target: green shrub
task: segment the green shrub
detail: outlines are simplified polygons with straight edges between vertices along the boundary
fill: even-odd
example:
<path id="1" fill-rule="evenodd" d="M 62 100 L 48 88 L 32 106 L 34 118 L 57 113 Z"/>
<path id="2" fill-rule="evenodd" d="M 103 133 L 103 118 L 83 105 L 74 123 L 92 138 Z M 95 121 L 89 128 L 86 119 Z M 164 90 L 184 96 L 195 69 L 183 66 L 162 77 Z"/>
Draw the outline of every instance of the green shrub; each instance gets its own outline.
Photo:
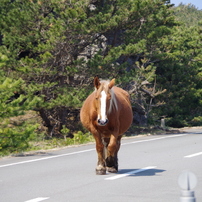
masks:
<path id="1" fill-rule="evenodd" d="M 37 129 L 38 125 L 38 124 L 32 125 L 34 124 L 27 124 L 26 122 L 22 123 L 19 125 L 15 126 L 10 124 L 11 123 L 7 120 L 4 124 L 1 124 L 0 133 L 0 156 L 8 155 L 8 154 L 12 153 L 16 153 L 24 151 L 28 149 L 29 147 L 29 143 L 30 139 L 34 134 L 35 136 L 35 130 Z"/>
<path id="2" fill-rule="evenodd" d="M 74 139 L 73 137 L 74 141 L 74 144 L 85 144 L 85 143 L 94 141 L 94 140 L 93 136 L 89 133 L 83 133 L 82 131 L 78 131 L 78 132 L 74 134 Z"/>
<path id="3" fill-rule="evenodd" d="M 197 116 L 199 117 L 194 117 L 191 121 L 191 125 L 194 126 L 202 126 L 202 116 Z"/>
<path id="4" fill-rule="evenodd" d="M 188 125 L 187 121 L 179 117 L 175 117 L 177 118 L 170 118 L 166 119 L 166 126 L 177 128 L 180 128 L 188 126 Z"/>

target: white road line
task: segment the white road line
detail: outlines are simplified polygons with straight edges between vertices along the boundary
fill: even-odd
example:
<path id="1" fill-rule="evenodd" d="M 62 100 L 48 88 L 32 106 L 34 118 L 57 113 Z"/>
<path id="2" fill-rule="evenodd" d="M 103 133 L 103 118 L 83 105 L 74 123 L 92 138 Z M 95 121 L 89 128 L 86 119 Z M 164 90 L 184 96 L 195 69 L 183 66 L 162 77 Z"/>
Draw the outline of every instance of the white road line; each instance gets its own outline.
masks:
<path id="1" fill-rule="evenodd" d="M 121 144 L 123 145 L 134 144 L 138 143 L 147 142 L 159 140 L 164 139 L 172 138 L 184 136 L 189 135 L 187 134 L 181 134 L 177 135 L 170 135 L 168 136 L 155 138 L 143 140 L 126 143 Z"/>
<path id="2" fill-rule="evenodd" d="M 35 159 L 24 161 L 8 164 L 2 165 L 0 165 L 0 168 L 12 166 L 23 164 L 35 162 L 45 160 L 56 158 L 72 155 L 88 152 L 93 151 L 95 151 L 95 148 L 91 149 L 85 150 L 75 152 L 62 154 L 58 155 L 45 157 L 43 158 Z M 163 137 L 149 139 L 147 140 L 134 141 L 134 142 L 124 143 L 121 145 L 126 145 L 140 143 L 146 142 L 159 140 L 163 139 L 172 138 L 183 136 L 190 135 L 188 134 L 181 134 L 177 135 L 171 135 Z"/>
<path id="3" fill-rule="evenodd" d="M 198 152 L 200 153 L 191 154 L 191 155 L 184 156 L 184 158 L 189 158 L 197 156 L 202 155 L 202 152 Z"/>
<path id="4" fill-rule="evenodd" d="M 53 156 L 50 156 L 38 159 L 35 159 L 24 161 L 14 163 L 2 165 L 0 165 L 0 168 L 12 166 L 22 164 L 30 163 L 49 159 L 57 158 L 65 156 L 73 155 L 92 151 L 96 150 L 94 149 L 87 149 L 89 150 L 84 150 L 75 152 L 62 154 Z"/>
<path id="5" fill-rule="evenodd" d="M 49 197 L 40 197 L 26 201 L 24 202 L 38 202 L 49 199 Z"/>
<path id="6" fill-rule="evenodd" d="M 146 167 L 141 169 L 135 170 L 122 174 L 118 174 L 114 176 L 107 178 L 104 179 L 106 180 L 114 180 L 128 176 L 134 174 L 146 171 L 146 170 L 150 170 L 151 169 L 156 168 L 156 166 L 148 166 L 150 167 Z"/>

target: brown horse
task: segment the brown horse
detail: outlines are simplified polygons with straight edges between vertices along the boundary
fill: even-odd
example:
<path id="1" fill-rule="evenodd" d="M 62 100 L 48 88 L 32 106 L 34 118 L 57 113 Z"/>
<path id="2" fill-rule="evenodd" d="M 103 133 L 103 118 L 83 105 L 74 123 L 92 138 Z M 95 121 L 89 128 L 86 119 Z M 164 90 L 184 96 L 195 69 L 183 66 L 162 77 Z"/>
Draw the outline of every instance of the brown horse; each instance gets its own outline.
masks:
<path id="1" fill-rule="evenodd" d="M 118 152 L 120 147 L 122 135 L 130 126 L 133 118 L 131 106 L 128 93 L 122 89 L 118 87 L 114 86 L 115 82 L 115 78 L 110 81 L 100 81 L 98 77 L 95 77 L 94 80 L 95 91 L 87 97 L 81 109 L 80 114 L 80 118 L 83 125 L 85 127 L 92 133 L 95 139 L 96 143 L 96 148 L 98 156 L 98 163 L 96 169 L 96 174 L 106 174 L 106 167 L 108 172 L 114 173 L 118 172 Z"/>

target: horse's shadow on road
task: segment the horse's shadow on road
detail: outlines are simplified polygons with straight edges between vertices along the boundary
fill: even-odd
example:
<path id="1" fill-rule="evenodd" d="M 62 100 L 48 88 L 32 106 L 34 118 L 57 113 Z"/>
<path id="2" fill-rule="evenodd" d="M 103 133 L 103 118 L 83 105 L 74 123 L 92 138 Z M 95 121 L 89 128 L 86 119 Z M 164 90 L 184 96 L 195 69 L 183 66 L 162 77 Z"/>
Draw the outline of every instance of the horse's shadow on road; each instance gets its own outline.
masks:
<path id="1" fill-rule="evenodd" d="M 161 173 L 166 171 L 167 170 L 158 169 L 152 168 L 154 169 L 150 169 L 135 173 L 131 173 L 137 171 L 140 169 L 119 169 L 118 173 L 117 174 L 117 175 L 122 174 L 128 174 L 128 176 L 135 176 L 133 177 L 138 176 L 154 176 L 158 175 L 157 176 Z"/>

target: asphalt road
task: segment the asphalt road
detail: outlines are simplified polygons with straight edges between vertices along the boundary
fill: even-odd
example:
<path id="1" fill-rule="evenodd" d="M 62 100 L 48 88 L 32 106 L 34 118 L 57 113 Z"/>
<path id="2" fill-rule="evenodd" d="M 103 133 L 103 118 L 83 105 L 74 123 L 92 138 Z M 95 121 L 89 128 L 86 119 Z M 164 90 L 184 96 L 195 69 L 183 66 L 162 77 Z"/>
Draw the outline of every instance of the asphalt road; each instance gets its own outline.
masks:
<path id="1" fill-rule="evenodd" d="M 176 202 L 180 201 L 180 194 L 181 190 L 178 184 L 178 178 L 181 172 L 185 170 L 189 170 L 195 174 L 198 180 L 197 185 L 194 190 L 197 201 L 202 201 L 202 130 L 198 129 L 188 130 L 188 133 L 150 136 L 146 136 L 124 139 L 119 154 L 119 172 L 116 174 L 110 174 L 99 176 L 95 174 L 95 169 L 97 158 L 94 144 L 75 147 L 70 147 L 65 149 L 29 156 L 4 158 L 0 160 L 0 202 L 37 202 L 41 201 L 48 202 L 114 202 L 112 201 L 121 202 Z"/>

